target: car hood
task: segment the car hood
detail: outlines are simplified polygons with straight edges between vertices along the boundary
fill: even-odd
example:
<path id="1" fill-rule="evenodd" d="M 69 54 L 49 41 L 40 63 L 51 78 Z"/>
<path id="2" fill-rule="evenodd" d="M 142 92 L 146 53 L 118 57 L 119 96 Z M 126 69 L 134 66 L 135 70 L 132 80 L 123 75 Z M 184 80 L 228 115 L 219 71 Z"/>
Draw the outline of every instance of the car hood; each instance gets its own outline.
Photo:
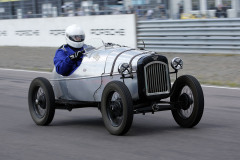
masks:
<path id="1" fill-rule="evenodd" d="M 86 78 L 99 76 L 103 75 L 118 74 L 118 66 L 123 63 L 132 63 L 130 64 L 132 67 L 133 71 L 136 71 L 137 61 L 142 57 L 151 54 L 155 53 L 153 52 L 143 50 L 135 49 L 127 47 L 107 47 L 105 48 L 100 49 L 96 50 L 93 50 L 85 55 L 83 59 L 82 64 L 70 75 L 66 77 L 60 75 L 56 73 L 55 68 L 53 71 L 53 79 L 60 79 L 64 78 L 64 79 L 68 78 L 72 79 L 77 78 Z"/>

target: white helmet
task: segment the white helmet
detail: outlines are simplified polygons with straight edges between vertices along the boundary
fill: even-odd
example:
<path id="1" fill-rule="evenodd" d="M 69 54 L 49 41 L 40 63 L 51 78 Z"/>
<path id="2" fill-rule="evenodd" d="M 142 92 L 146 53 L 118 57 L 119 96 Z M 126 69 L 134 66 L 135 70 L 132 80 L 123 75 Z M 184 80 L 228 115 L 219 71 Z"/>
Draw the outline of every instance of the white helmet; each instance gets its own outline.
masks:
<path id="1" fill-rule="evenodd" d="M 74 48 L 81 48 L 83 46 L 85 38 L 85 34 L 81 27 L 75 24 L 73 25 L 71 25 L 66 28 L 65 33 L 66 40 L 67 44 Z"/>

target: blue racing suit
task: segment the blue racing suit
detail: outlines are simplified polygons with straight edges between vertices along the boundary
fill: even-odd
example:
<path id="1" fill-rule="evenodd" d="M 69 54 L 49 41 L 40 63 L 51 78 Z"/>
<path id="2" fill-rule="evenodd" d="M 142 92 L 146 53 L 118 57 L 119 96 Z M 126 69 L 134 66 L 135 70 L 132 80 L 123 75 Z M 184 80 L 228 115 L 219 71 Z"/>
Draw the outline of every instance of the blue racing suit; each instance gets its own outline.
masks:
<path id="1" fill-rule="evenodd" d="M 73 48 L 68 45 L 63 45 L 56 51 L 54 59 L 54 63 L 56 70 L 57 73 L 62 75 L 64 76 L 68 76 L 76 70 L 80 65 L 82 61 L 83 55 L 77 61 L 73 61 L 68 57 L 78 51 L 83 51 L 85 47 L 85 45 L 81 48 L 79 49 Z"/>

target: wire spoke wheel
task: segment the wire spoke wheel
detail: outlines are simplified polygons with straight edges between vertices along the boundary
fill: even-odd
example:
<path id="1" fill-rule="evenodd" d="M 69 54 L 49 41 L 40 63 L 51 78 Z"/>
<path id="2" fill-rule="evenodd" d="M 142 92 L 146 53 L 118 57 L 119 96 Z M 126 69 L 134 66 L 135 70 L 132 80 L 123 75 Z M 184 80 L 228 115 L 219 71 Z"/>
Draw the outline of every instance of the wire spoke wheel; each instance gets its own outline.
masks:
<path id="1" fill-rule="evenodd" d="M 33 99 L 32 98 L 33 108 L 34 110 L 36 115 L 40 118 L 43 118 L 46 113 L 46 101 L 45 94 L 42 88 L 40 87 L 35 89 L 37 90 L 35 92 L 37 93 L 32 93 L 35 95 Z"/>
<path id="2" fill-rule="evenodd" d="M 34 79 L 31 84 L 29 89 L 28 96 L 28 100 L 29 110 L 32 118 L 34 122 L 38 125 L 46 125 L 50 124 L 53 119 L 55 112 L 54 103 L 55 105 L 55 100 L 54 93 L 52 87 L 50 83 L 47 79 L 41 77 L 37 77 L 39 78 Z"/>
<path id="3" fill-rule="evenodd" d="M 174 109 L 172 109 L 172 113 L 175 120 L 181 127 L 190 128 L 196 126 L 199 122 L 200 121 L 203 114 L 204 106 L 204 98 L 202 89 L 200 84 L 197 80 L 197 79 L 192 76 L 188 75 L 186 75 L 179 77 L 175 82 L 173 88 L 174 89 L 173 93 L 170 98 L 170 100 L 174 105 Z"/>
<path id="4" fill-rule="evenodd" d="M 108 83 L 104 89 L 102 97 L 101 106 L 102 115 L 105 126 L 105 127 L 111 134 L 116 135 L 122 135 L 126 134 L 129 130 L 132 124 L 133 116 L 133 107 L 131 94 L 125 84 L 119 81 L 113 81 L 109 83 Z"/>
<path id="5" fill-rule="evenodd" d="M 186 119 L 190 117 L 192 115 L 194 106 L 194 97 L 192 92 L 190 88 L 188 87 L 190 86 L 184 86 L 181 92 L 179 99 L 179 103 L 182 103 L 182 105 L 181 109 L 177 110 L 179 111 L 179 115 L 184 119 Z"/>
<path id="6" fill-rule="evenodd" d="M 110 96 L 106 99 L 108 100 L 107 103 L 108 104 L 107 107 L 107 113 L 108 117 L 111 122 L 112 126 L 116 127 L 120 126 L 123 120 L 123 110 L 122 101 L 120 95 L 116 92 L 114 92 L 108 95 Z"/>

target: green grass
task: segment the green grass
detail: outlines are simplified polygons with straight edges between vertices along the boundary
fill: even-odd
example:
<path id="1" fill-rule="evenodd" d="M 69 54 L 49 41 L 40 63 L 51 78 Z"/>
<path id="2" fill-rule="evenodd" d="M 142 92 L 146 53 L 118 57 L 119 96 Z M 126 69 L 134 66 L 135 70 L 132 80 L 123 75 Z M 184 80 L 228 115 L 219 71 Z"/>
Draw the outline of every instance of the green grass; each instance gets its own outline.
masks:
<path id="1" fill-rule="evenodd" d="M 50 72 L 52 72 L 53 69 L 51 68 L 29 68 L 27 69 L 26 67 L 26 70 L 41 71 Z"/>
<path id="2" fill-rule="evenodd" d="M 215 53 L 217 54 L 211 53 L 209 54 L 199 54 L 202 56 L 207 56 L 220 57 L 227 57 L 240 56 L 240 54 L 219 54 Z"/>
<path id="3" fill-rule="evenodd" d="M 206 84 L 220 86 L 236 87 L 240 87 L 240 83 L 228 82 L 214 81 L 209 81 L 205 80 L 207 81 L 201 81 L 200 79 L 200 83 L 202 84 Z"/>
<path id="4" fill-rule="evenodd" d="M 204 80 L 200 78 L 197 78 L 200 83 L 201 84 L 210 85 L 219 86 L 234 87 L 240 88 L 240 82 L 238 83 L 236 83 L 228 81 L 227 82 L 223 81 L 218 81 L 208 80 Z M 171 82 L 174 82 L 175 80 L 175 78 L 171 78 Z"/>

